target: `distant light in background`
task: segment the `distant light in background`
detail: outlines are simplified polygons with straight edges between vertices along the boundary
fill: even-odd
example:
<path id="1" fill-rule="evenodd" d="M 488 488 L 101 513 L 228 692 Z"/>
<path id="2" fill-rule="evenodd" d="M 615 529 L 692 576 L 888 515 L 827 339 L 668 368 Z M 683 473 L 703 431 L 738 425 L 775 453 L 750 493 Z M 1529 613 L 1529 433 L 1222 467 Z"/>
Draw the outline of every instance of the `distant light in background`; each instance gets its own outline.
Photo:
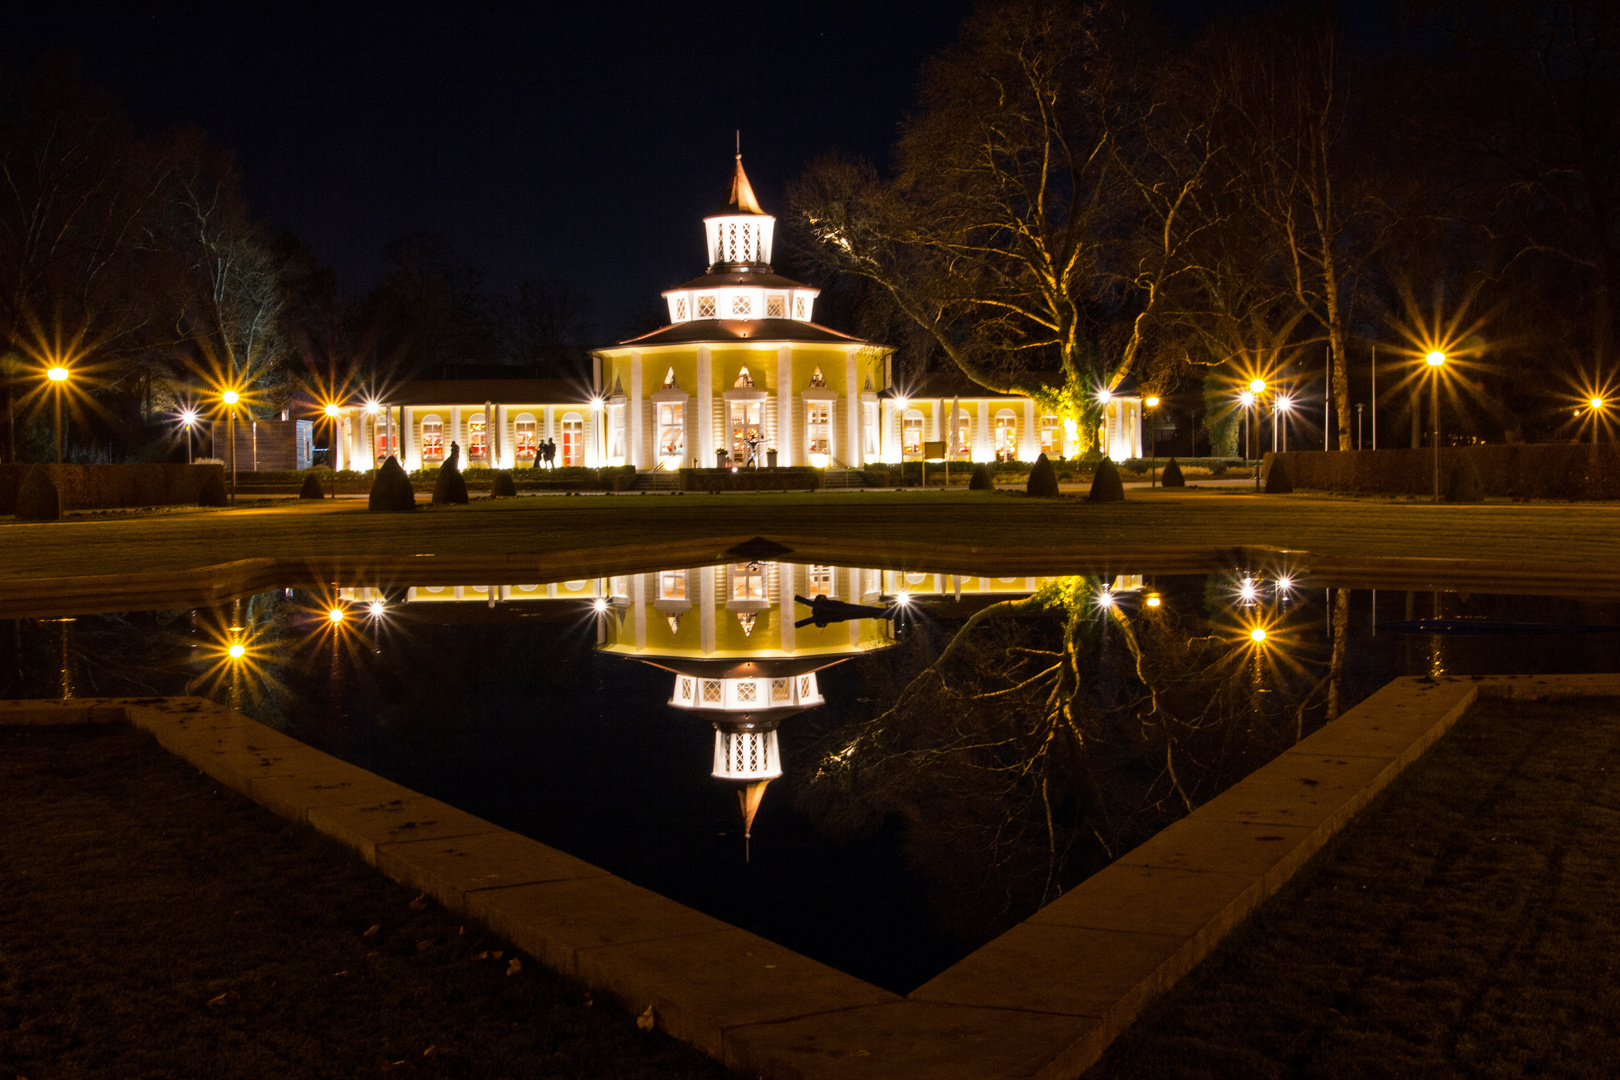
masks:
<path id="1" fill-rule="evenodd" d="M 1259 590 L 1255 581 L 1250 578 L 1244 578 L 1241 583 L 1239 589 L 1241 599 L 1244 603 L 1251 604 L 1257 600 Z"/>
<path id="2" fill-rule="evenodd" d="M 1291 577 L 1287 575 L 1280 575 L 1276 580 L 1276 588 L 1279 593 L 1286 593 L 1291 589 L 1293 584 Z"/>
<path id="3" fill-rule="evenodd" d="M 1145 602 L 1147 607 L 1156 608 L 1161 607 L 1162 599 L 1159 593 L 1151 593 L 1147 595 Z"/>

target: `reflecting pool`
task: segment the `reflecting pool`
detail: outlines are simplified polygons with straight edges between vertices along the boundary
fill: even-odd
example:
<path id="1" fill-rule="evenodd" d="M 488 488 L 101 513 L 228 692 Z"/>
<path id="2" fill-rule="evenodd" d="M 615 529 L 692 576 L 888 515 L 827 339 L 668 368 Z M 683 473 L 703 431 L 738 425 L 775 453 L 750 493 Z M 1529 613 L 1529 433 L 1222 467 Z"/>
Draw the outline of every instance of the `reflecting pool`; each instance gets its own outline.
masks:
<path id="1" fill-rule="evenodd" d="M 0 644 L 0 697 L 208 695 L 343 759 L 579 856 L 630 880 L 897 992 L 910 990 L 1397 676 L 1615 670 L 1620 604 L 1567 598 L 1329 588 L 1275 565 L 1200 576 L 970 576 L 757 560 L 532 585 L 350 581 L 258 593 L 208 608 L 8 620 Z"/>

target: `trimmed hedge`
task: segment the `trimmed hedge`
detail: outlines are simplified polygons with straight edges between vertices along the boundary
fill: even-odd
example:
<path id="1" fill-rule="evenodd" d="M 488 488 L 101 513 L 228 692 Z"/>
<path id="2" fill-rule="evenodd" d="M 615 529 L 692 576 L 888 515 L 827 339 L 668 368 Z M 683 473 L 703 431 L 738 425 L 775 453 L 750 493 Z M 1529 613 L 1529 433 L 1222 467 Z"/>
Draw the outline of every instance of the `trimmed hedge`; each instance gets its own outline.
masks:
<path id="1" fill-rule="evenodd" d="M 44 466 L 34 466 L 27 473 L 18 491 L 15 503 L 15 513 L 18 519 L 32 521 L 58 521 L 62 515 L 61 498 Z"/>
<path id="2" fill-rule="evenodd" d="M 1033 497 L 1055 497 L 1059 495 L 1058 480 L 1052 464 L 1043 452 L 1031 468 L 1026 487 L 1026 494 Z"/>
<path id="3" fill-rule="evenodd" d="M 326 498 L 326 492 L 322 473 L 312 469 L 305 476 L 299 495 L 299 499 L 318 500 Z"/>
<path id="4" fill-rule="evenodd" d="M 1098 464 L 1087 501 L 1096 502 L 1107 502 L 1124 501 L 1124 490 L 1119 470 L 1111 460 L 1105 459 Z"/>
<path id="5" fill-rule="evenodd" d="M 968 486 L 969 490 L 980 491 L 993 491 L 995 487 L 993 475 L 987 464 L 979 463 L 974 466 Z"/>
<path id="6" fill-rule="evenodd" d="M 1477 503 L 1483 500 L 1482 482 L 1471 456 L 1463 455 L 1452 466 L 1445 492 L 1446 501 L 1456 503 Z"/>
<path id="7" fill-rule="evenodd" d="M 1164 468 L 1160 480 L 1161 486 L 1167 488 L 1183 488 L 1187 485 L 1181 469 L 1175 458 L 1171 458 Z"/>
<path id="8" fill-rule="evenodd" d="M 377 472 L 369 494 L 368 510 L 386 512 L 410 511 L 416 509 L 415 494 L 408 477 L 395 457 L 389 456 Z"/>
<path id="9" fill-rule="evenodd" d="M 225 467 L 211 463 L 187 464 L 152 463 L 131 465 L 0 465 L 0 514 L 14 514 L 18 492 L 26 475 L 33 467 L 45 470 L 60 497 L 60 510 L 107 509 L 132 507 L 198 505 L 204 485 L 212 477 L 223 485 Z"/>
<path id="10" fill-rule="evenodd" d="M 490 498 L 509 498 L 516 497 L 516 490 L 512 476 L 509 471 L 497 471 L 491 483 L 490 492 Z"/>
<path id="11" fill-rule="evenodd" d="M 1459 460 L 1467 458 L 1479 474 L 1482 496 L 1508 499 L 1595 500 L 1620 500 L 1620 444 L 1507 444 L 1441 448 L 1441 478 L 1444 483 Z M 1434 486 L 1433 449 L 1393 449 L 1372 451 L 1289 451 L 1277 456 L 1285 459 L 1295 488 L 1374 494 L 1431 496 Z"/>
<path id="12" fill-rule="evenodd" d="M 823 479 L 821 470 L 811 467 L 789 467 L 773 469 L 740 469 L 734 472 L 729 469 L 702 469 L 684 468 L 680 470 L 681 491 L 815 490 L 821 488 Z M 625 488 L 634 480 L 634 469 L 626 479 Z"/>
<path id="13" fill-rule="evenodd" d="M 1292 493 L 1294 489 L 1289 472 L 1287 460 L 1280 458 L 1269 461 L 1264 484 L 1264 493 L 1269 494 L 1285 494 Z"/>

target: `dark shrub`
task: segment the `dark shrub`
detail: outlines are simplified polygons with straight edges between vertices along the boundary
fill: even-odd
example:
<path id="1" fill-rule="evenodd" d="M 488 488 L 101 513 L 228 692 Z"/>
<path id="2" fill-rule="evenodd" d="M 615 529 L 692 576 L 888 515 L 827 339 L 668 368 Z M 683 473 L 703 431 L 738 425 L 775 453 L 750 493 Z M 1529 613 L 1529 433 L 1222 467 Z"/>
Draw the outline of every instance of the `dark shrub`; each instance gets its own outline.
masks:
<path id="1" fill-rule="evenodd" d="M 299 499 L 307 499 L 320 500 L 326 497 L 325 487 L 322 472 L 310 469 L 306 474 L 299 495 Z"/>
<path id="2" fill-rule="evenodd" d="M 1483 500 L 1482 481 L 1472 455 L 1465 452 L 1460 455 L 1450 471 L 1445 491 L 1446 502 L 1459 503 L 1477 503 Z"/>
<path id="3" fill-rule="evenodd" d="M 1035 497 L 1055 497 L 1060 493 L 1054 468 L 1045 453 L 1041 453 L 1032 466 L 1026 486 L 1026 494 Z"/>
<path id="4" fill-rule="evenodd" d="M 469 498 L 465 480 L 459 469 L 460 445 L 452 441 L 449 455 L 439 469 L 431 498 L 432 504 L 466 504 Z"/>
<path id="5" fill-rule="evenodd" d="M 991 491 L 995 489 L 992 472 L 989 465 L 981 462 L 974 466 L 968 486 L 968 490 L 979 491 Z"/>
<path id="6" fill-rule="evenodd" d="M 1104 458 L 1097 466 L 1088 498 L 1092 502 L 1105 502 L 1124 501 L 1124 492 L 1119 470 L 1112 460 Z"/>
<path id="7" fill-rule="evenodd" d="M 509 498 L 517 496 L 514 481 L 510 471 L 499 471 L 494 474 L 491 485 L 490 494 L 491 498 Z"/>
<path id="8" fill-rule="evenodd" d="M 27 472 L 19 488 L 14 513 L 19 520 L 41 521 L 58 520 L 62 517 L 61 499 L 57 488 L 44 467 L 36 465 Z"/>
<path id="9" fill-rule="evenodd" d="M 391 454 L 376 472 L 370 491 L 368 504 L 369 510 L 390 512 L 415 510 L 415 494 L 408 477 L 396 458 Z"/>
<path id="10" fill-rule="evenodd" d="M 226 484 L 223 470 L 209 470 L 200 485 L 198 497 L 198 505 L 204 507 L 225 507 L 228 503 Z"/>
<path id="11" fill-rule="evenodd" d="M 1268 470 L 1264 485 L 1264 491 L 1268 494 L 1284 494 L 1291 493 L 1294 489 L 1290 474 L 1285 460 L 1278 456 L 1274 456 Z"/>
<path id="12" fill-rule="evenodd" d="M 1181 469 L 1176 459 L 1171 458 L 1163 470 L 1161 481 L 1162 486 L 1168 488 L 1174 487 L 1181 488 L 1187 485 Z"/>

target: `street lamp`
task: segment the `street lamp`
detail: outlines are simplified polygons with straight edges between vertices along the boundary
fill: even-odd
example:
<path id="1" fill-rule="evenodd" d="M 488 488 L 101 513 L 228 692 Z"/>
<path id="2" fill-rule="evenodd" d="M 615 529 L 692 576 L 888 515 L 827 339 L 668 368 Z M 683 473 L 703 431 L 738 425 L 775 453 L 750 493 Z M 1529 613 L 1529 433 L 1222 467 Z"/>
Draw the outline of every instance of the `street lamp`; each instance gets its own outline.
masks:
<path id="1" fill-rule="evenodd" d="M 235 432 L 236 406 L 240 400 L 240 394 L 235 389 L 226 389 L 221 396 L 222 400 L 228 411 L 228 435 L 230 446 L 231 483 L 230 502 L 233 507 L 236 503 L 237 481 L 236 441 Z"/>
<path id="2" fill-rule="evenodd" d="M 193 463 L 194 459 L 193 444 L 193 433 L 198 422 L 199 416 L 196 410 L 188 406 L 180 412 L 180 421 L 186 432 L 188 455 L 188 465 Z"/>
<path id="3" fill-rule="evenodd" d="M 56 457 L 58 466 L 62 464 L 62 433 L 61 400 L 64 384 L 71 374 L 66 367 L 58 365 L 49 368 L 46 373 L 49 381 L 54 384 Z"/>
<path id="4" fill-rule="evenodd" d="M 1440 422 L 1438 400 L 1438 388 L 1441 368 L 1447 360 L 1443 351 L 1435 350 L 1426 354 L 1425 361 L 1431 371 L 1431 413 L 1434 425 L 1433 438 L 1434 442 L 1433 465 L 1433 503 L 1438 504 L 1440 500 Z"/>
<path id="5" fill-rule="evenodd" d="M 1102 411 L 1103 451 L 1106 456 L 1111 458 L 1111 438 L 1107 414 L 1107 408 L 1112 399 L 1112 392 L 1105 388 L 1099 390 L 1096 395 L 1096 399 L 1101 407 Z"/>
<path id="6" fill-rule="evenodd" d="M 1265 381 L 1260 378 L 1255 378 L 1248 383 L 1248 388 L 1239 397 L 1245 411 L 1244 425 L 1245 429 L 1245 460 L 1252 460 L 1252 446 L 1250 440 L 1251 423 L 1257 424 L 1257 418 L 1253 416 L 1254 407 L 1267 388 Z M 1257 462 L 1254 468 L 1255 489 L 1258 493 L 1260 487 L 1260 470 Z M 1254 441 L 1258 442 L 1258 432 L 1254 433 Z"/>
<path id="7" fill-rule="evenodd" d="M 333 402 L 327 402 L 324 407 L 323 411 L 328 420 L 329 430 L 328 466 L 331 473 L 330 483 L 331 491 L 331 497 L 335 499 L 335 477 L 340 437 L 340 423 L 341 409 L 339 405 Z"/>
<path id="8" fill-rule="evenodd" d="M 1588 403 L 1592 416 L 1592 442 L 1595 446 L 1598 441 L 1598 430 L 1600 414 L 1606 407 L 1606 400 L 1600 396 L 1593 396 Z"/>
<path id="9" fill-rule="evenodd" d="M 1273 413 L 1274 421 L 1274 447 L 1281 451 L 1286 451 L 1287 432 L 1289 417 L 1293 403 L 1290 395 L 1280 394 L 1275 397 Z M 1284 415 L 1279 429 L 1277 417 L 1278 411 Z"/>
<path id="10" fill-rule="evenodd" d="M 1157 451 L 1156 442 L 1157 428 L 1152 429 L 1150 457 L 1150 488 L 1156 487 L 1156 455 Z M 1149 396 L 1143 400 L 1144 410 L 1144 422 L 1146 421 L 1147 413 L 1156 408 L 1161 400 L 1156 396 Z"/>

